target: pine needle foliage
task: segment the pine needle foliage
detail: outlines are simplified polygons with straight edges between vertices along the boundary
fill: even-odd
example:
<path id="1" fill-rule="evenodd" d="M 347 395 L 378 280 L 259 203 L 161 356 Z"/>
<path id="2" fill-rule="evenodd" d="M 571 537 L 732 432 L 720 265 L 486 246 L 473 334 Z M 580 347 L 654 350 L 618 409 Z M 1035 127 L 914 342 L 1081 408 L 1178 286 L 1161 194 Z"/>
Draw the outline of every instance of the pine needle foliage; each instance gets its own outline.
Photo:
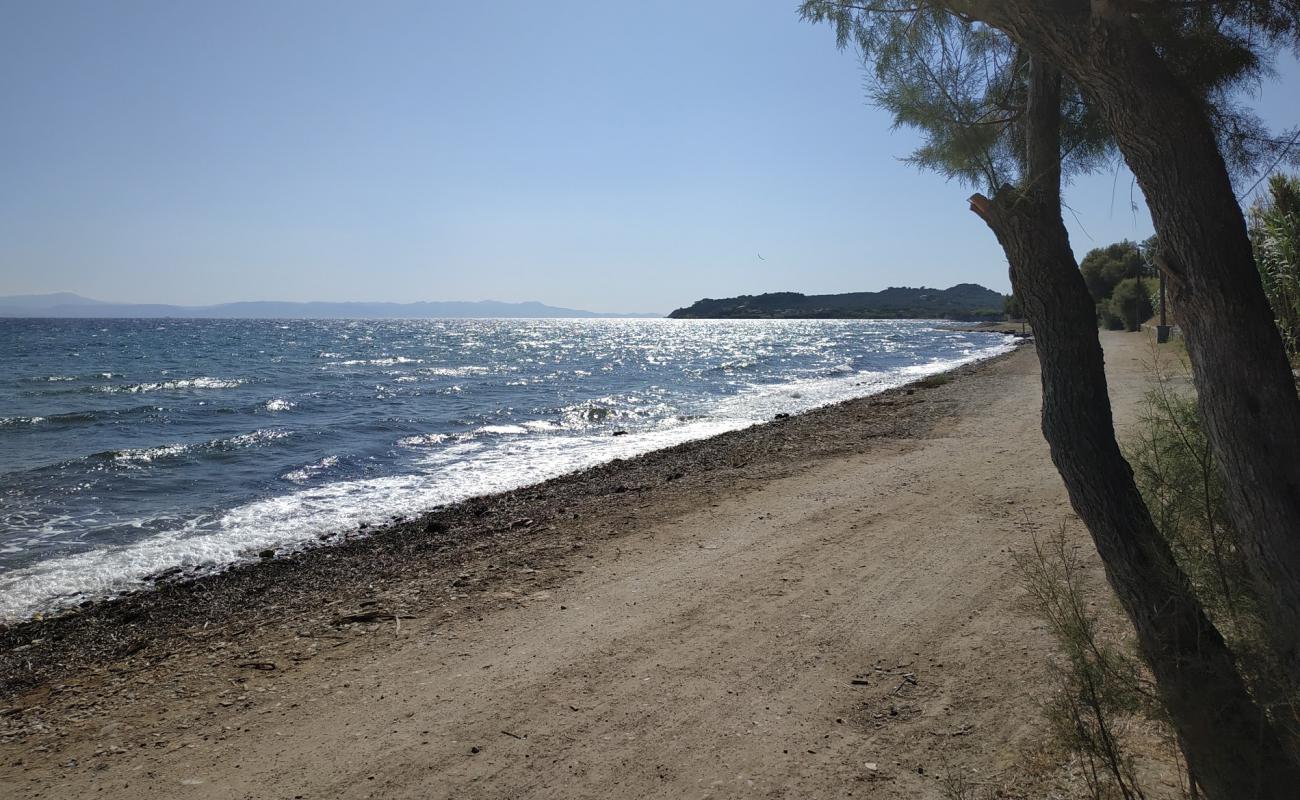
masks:
<path id="1" fill-rule="evenodd" d="M 866 73 L 868 100 L 892 114 L 894 126 L 919 131 L 924 141 L 905 160 L 980 191 L 993 192 L 1021 176 L 1023 145 L 1021 121 L 1028 58 L 1001 32 L 962 15 L 963 3 L 939 0 L 804 0 L 798 11 L 803 20 L 832 26 L 838 47 L 858 49 Z M 1300 160 L 1300 128 L 1274 135 L 1241 100 L 1272 74 L 1272 55 L 1288 45 L 1300 53 L 1300 0 L 1226 0 L 1192 3 L 1159 3 L 1134 1 L 1133 13 L 1166 63 L 1194 95 L 1201 98 L 1217 133 L 1222 154 L 1236 180 L 1242 182 L 1274 164 Z M 1068 79 L 1062 87 L 1062 179 L 1103 168 L 1114 161 L 1116 150 L 1097 113 Z"/>
<path id="2" fill-rule="evenodd" d="M 1300 178 L 1278 174 L 1269 177 L 1268 196 L 1251 208 L 1250 221 L 1257 266 L 1279 330 L 1292 363 L 1300 363 Z"/>
<path id="3" fill-rule="evenodd" d="M 867 78 L 867 99 L 892 115 L 894 126 L 920 132 L 923 143 L 904 160 L 922 169 L 930 170 L 975 189 L 994 192 L 1004 184 L 1016 183 L 1022 175 L 1024 147 L 1022 117 L 1026 100 L 1028 57 L 1000 31 L 954 14 L 940 3 L 879 0 L 868 7 L 830 0 L 808 0 L 799 8 L 803 20 L 829 24 L 834 28 L 838 47 L 858 49 Z M 1067 84 L 1062 108 L 1063 136 L 1062 168 L 1065 175 L 1094 170 L 1108 161 L 1114 152 L 1102 125 L 1074 87 Z"/>

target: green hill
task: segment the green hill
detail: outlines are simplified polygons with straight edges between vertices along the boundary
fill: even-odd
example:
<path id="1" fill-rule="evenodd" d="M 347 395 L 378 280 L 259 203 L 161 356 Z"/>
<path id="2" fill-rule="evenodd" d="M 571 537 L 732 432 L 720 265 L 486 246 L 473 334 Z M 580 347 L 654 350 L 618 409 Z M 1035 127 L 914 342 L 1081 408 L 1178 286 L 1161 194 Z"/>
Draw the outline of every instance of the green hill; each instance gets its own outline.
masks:
<path id="1" fill-rule="evenodd" d="M 826 295 L 807 295 L 791 292 L 745 295 L 724 299 L 702 299 L 688 307 L 675 310 L 669 316 L 677 319 L 808 318 L 844 318 L 929 319 L 933 318 L 965 320 L 1002 319 L 1004 295 L 976 284 L 964 283 L 945 289 L 892 287 L 879 292 L 862 292 Z"/>

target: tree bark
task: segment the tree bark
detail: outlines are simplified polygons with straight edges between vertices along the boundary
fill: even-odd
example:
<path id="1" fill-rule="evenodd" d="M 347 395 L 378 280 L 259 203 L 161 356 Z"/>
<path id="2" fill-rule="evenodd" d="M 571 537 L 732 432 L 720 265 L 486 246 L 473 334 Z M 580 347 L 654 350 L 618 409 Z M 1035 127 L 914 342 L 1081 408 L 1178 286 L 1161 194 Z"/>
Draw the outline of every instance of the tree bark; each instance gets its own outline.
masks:
<path id="1" fill-rule="evenodd" d="M 956 0 L 945 5 L 999 28 L 1036 55 L 1049 59 L 1070 76 L 1099 110 L 1146 197 L 1166 259 L 1163 267 L 1187 346 L 1208 438 L 1221 472 L 1232 519 L 1241 536 L 1244 557 L 1266 611 L 1269 634 L 1294 688 L 1300 686 L 1300 398 L 1257 271 L 1245 222 L 1202 99 L 1183 86 L 1161 60 L 1123 5 L 1103 0 Z"/>
<path id="2" fill-rule="evenodd" d="M 1060 211 L 1060 75 L 1036 58 L 1031 67 L 1025 185 L 1019 189 L 1005 185 L 992 200 L 976 194 L 970 204 L 995 233 L 1009 260 L 1012 284 L 1033 327 L 1041 368 L 1043 392 L 1042 429 L 1075 510 L 1091 532 L 1109 579 L 1136 630 L 1141 652 L 1153 671 L 1163 701 L 1184 744 L 1187 759 L 1209 797 L 1219 800 L 1247 798 L 1292 798 L 1300 781 L 1300 767 L 1287 753 L 1275 728 L 1247 691 L 1224 640 L 1209 621 L 1151 517 L 1116 442 L 1094 307 L 1072 252 Z"/>

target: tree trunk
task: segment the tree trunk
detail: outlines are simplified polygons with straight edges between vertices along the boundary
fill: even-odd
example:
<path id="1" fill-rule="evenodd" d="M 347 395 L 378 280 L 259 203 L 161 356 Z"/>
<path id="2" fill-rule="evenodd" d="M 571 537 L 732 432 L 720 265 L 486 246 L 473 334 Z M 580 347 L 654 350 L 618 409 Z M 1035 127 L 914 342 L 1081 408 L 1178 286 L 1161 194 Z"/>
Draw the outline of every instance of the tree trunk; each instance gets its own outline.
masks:
<path id="1" fill-rule="evenodd" d="M 1243 554 L 1267 613 L 1269 634 L 1294 687 L 1300 687 L 1300 398 L 1261 284 L 1243 216 L 1202 100 L 1182 85 L 1154 51 L 1130 15 L 1114 2 L 1041 2 L 1037 0 L 950 2 L 949 7 L 985 20 L 1068 73 L 1100 111 L 1148 201 L 1166 260 L 1163 266 L 1188 349 L 1208 438 L 1223 478 L 1229 510 L 1243 543 Z"/>
<path id="2" fill-rule="evenodd" d="M 1274 727 L 1244 686 L 1225 642 L 1205 614 L 1155 525 L 1116 442 L 1093 304 L 1075 260 L 1060 213 L 1059 74 L 1035 59 L 1031 68 L 1029 108 L 1026 117 L 1028 150 L 1025 189 L 1003 187 L 992 201 L 976 194 L 971 206 L 992 228 L 1008 258 L 1013 286 L 1034 329 L 1043 385 L 1042 429 L 1075 510 L 1091 532 L 1110 581 L 1135 628 L 1142 653 L 1154 674 L 1165 706 L 1183 742 L 1188 762 L 1211 799 L 1292 798 L 1300 781 L 1300 767 L 1288 756 Z"/>

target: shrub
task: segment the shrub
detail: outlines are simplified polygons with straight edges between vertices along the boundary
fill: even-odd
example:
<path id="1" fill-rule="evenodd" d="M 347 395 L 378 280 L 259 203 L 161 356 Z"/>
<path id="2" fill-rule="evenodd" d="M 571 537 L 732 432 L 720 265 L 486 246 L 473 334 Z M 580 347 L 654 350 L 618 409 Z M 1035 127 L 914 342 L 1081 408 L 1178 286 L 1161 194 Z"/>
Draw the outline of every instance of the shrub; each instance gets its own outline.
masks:
<path id="1" fill-rule="evenodd" d="M 1099 248 L 1095 248 L 1086 254 L 1080 264 L 1080 268 L 1089 291 L 1096 302 L 1100 303 L 1108 299 L 1117 285 L 1125 279 L 1139 277 L 1143 268 L 1144 262 L 1139 246 L 1131 241 L 1126 240 Z"/>
<path id="2" fill-rule="evenodd" d="M 1151 289 L 1147 281 L 1137 278 L 1127 278 L 1116 285 L 1109 302 L 1111 314 L 1120 320 L 1124 329 L 1130 331 L 1140 330 L 1141 323 L 1152 317 Z"/>
<path id="3" fill-rule="evenodd" d="M 1133 469 L 1135 480 L 1153 519 L 1210 618 L 1237 657 L 1239 671 L 1279 725 L 1296 737 L 1300 726 L 1300 696 L 1288 682 L 1265 635 L 1264 624 L 1241 551 L 1240 538 L 1227 513 L 1225 495 L 1194 396 L 1180 387 L 1190 386 L 1185 363 L 1170 367 L 1157 360 L 1153 367 L 1153 385 L 1144 400 L 1135 432 L 1125 445 L 1125 454 Z"/>
<path id="4" fill-rule="evenodd" d="M 1124 330 L 1124 320 L 1113 311 L 1110 300 L 1108 299 L 1097 305 L 1097 314 L 1100 325 L 1107 330 Z"/>
<path id="5" fill-rule="evenodd" d="M 1276 175 L 1270 177 L 1268 198 L 1255 204 L 1250 213 L 1251 235 L 1261 279 L 1289 356 L 1293 362 L 1300 360 L 1300 178 Z"/>
<path id="6" fill-rule="evenodd" d="M 1120 797 L 1126 800 L 1138 800 L 1145 796 L 1137 780 L 1127 734 L 1130 719 L 1156 714 L 1137 659 L 1124 647 L 1099 637 L 1097 620 L 1088 600 L 1086 574 L 1077 547 L 1071 545 L 1064 529 L 1046 538 L 1035 538 L 1030 552 L 1016 555 L 1016 563 L 1022 579 L 1062 649 L 1064 657 L 1055 665 L 1058 685 L 1045 710 L 1058 742 L 1083 758 L 1083 774 L 1093 799 Z"/>

